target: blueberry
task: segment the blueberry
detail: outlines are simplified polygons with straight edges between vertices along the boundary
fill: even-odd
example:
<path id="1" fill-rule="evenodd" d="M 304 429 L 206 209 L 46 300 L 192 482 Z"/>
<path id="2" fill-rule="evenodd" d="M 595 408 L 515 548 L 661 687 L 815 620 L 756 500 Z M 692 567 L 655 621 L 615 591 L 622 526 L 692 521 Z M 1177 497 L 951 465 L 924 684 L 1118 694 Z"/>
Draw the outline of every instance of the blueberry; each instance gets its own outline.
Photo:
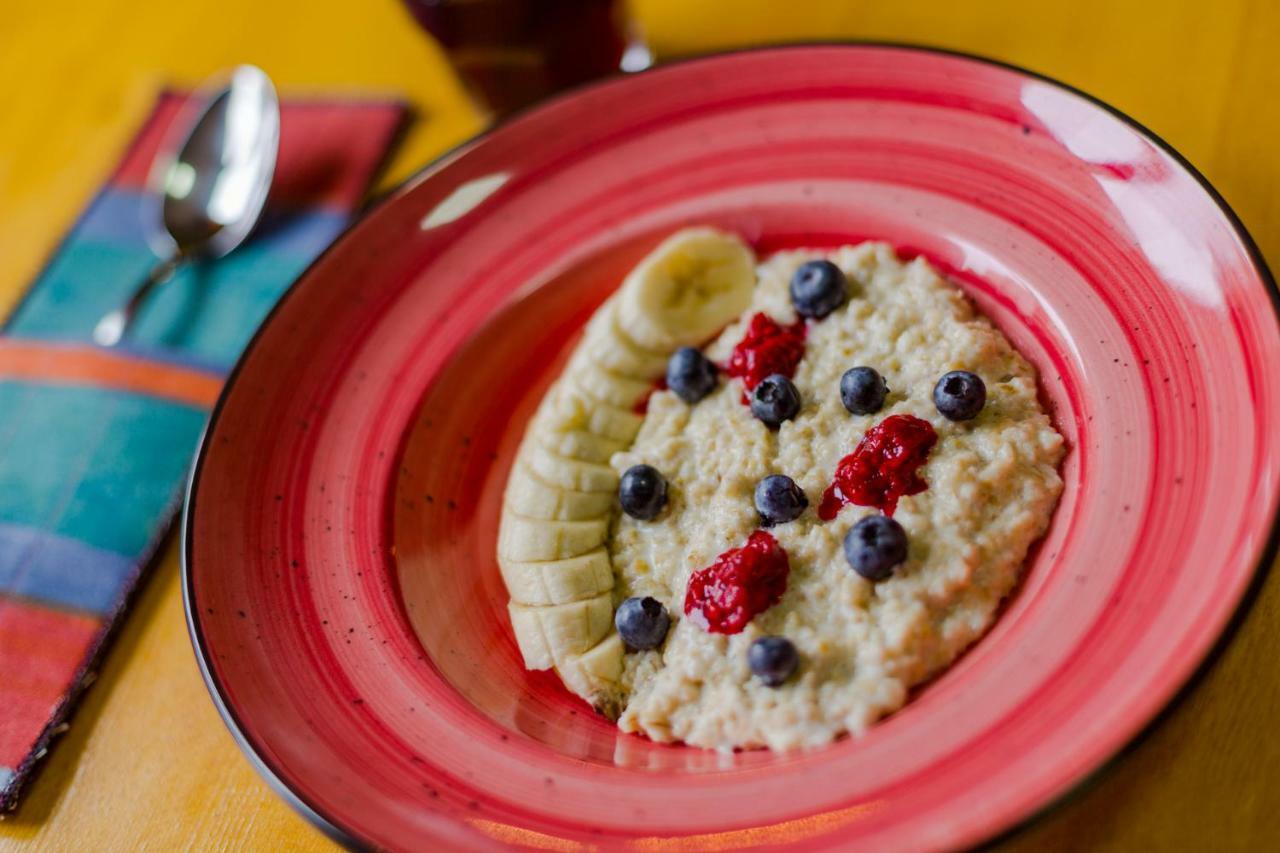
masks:
<path id="1" fill-rule="evenodd" d="M 789 289 L 792 302 L 798 314 L 808 318 L 821 318 L 827 316 L 844 302 L 846 293 L 846 282 L 843 272 L 832 262 L 825 260 L 814 260 L 801 265 L 792 276 Z"/>
<path id="2" fill-rule="evenodd" d="M 986 389 L 983 380 L 975 374 L 967 371 L 953 371 L 944 375 L 935 386 L 933 393 L 933 400 L 938 411 L 951 421 L 969 420 L 977 416 L 984 406 L 986 399 Z"/>
<path id="3" fill-rule="evenodd" d="M 887 385 L 881 375 L 872 367 L 860 366 L 846 371 L 841 378 L 839 387 L 842 403 L 850 413 L 862 415 L 873 414 L 882 408 L 888 391 Z"/>
<path id="4" fill-rule="evenodd" d="M 783 422 L 794 417 L 801 408 L 801 400 L 798 390 L 789 378 L 781 374 L 773 374 L 763 379 L 753 390 L 750 397 L 750 409 L 754 415 L 768 426 L 775 429 Z"/>
<path id="5" fill-rule="evenodd" d="M 622 639 L 628 647 L 638 650 L 654 649 L 661 645 L 669 629 L 671 619 L 664 606 L 657 600 L 651 597 L 632 597 L 622 601 L 615 614 L 615 625 Z"/>
<path id="6" fill-rule="evenodd" d="M 784 475 L 770 475 L 757 484 L 754 494 L 754 504 L 765 526 L 770 526 L 791 521 L 799 517 L 808 505 L 808 501 L 803 491 L 791 478 Z"/>
<path id="7" fill-rule="evenodd" d="M 799 655 L 793 643 L 784 637 L 776 636 L 765 636 L 754 641 L 748 649 L 748 664 L 753 674 L 769 687 L 777 687 L 784 683 L 797 669 L 799 662 Z"/>
<path id="8" fill-rule="evenodd" d="M 698 402 L 714 390 L 717 380 L 717 370 L 714 364 L 697 349 L 692 347 L 682 347 L 673 354 L 668 363 L 666 375 L 667 386 L 682 400 L 690 404 Z"/>
<path id="9" fill-rule="evenodd" d="M 881 515 L 873 515 L 862 519 L 856 523 L 843 540 L 843 548 L 847 561 L 860 576 L 872 581 L 879 581 L 888 578 L 896 567 L 906 559 L 908 547 L 906 533 L 900 524 L 891 518 Z"/>
<path id="10" fill-rule="evenodd" d="M 620 478 L 619 489 L 619 501 L 624 512 L 635 519 L 650 520 L 656 517 L 665 505 L 667 498 L 667 484 L 661 473 L 652 466 L 641 464 L 627 469 Z"/>

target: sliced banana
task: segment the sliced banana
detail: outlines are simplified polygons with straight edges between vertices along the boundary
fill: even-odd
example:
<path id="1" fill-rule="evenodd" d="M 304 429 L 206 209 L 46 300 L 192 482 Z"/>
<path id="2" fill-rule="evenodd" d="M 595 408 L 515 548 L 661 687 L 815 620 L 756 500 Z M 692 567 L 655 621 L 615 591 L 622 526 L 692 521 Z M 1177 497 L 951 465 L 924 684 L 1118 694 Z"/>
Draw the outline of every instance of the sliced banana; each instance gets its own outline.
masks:
<path id="1" fill-rule="evenodd" d="M 611 719 L 616 719 L 619 711 L 618 704 L 619 684 L 623 667 L 624 645 L 618 633 L 614 631 L 588 651 L 559 662 L 556 666 L 557 672 L 568 688 L 576 694 L 586 699 L 599 710 Z"/>
<path id="2" fill-rule="evenodd" d="M 558 391 L 555 401 L 557 412 L 564 422 L 609 439 L 620 441 L 629 446 L 634 439 L 644 418 L 633 411 L 620 409 L 603 403 L 571 383 L 565 383 Z"/>
<path id="3" fill-rule="evenodd" d="M 607 537 L 608 517 L 579 521 L 559 521 L 531 518 L 519 515 L 506 506 L 499 526 L 498 555 L 500 561 L 505 559 L 522 562 L 538 562 L 567 559 L 585 554 L 605 543 Z"/>
<path id="4" fill-rule="evenodd" d="M 507 483 L 498 536 L 498 562 L 512 602 L 507 607 L 525 665 L 533 670 L 554 667 L 568 688 L 614 719 L 619 712 L 624 646 L 613 626 L 613 574 L 606 542 L 616 500 L 618 475 L 608 464 L 613 454 L 629 448 L 644 420 L 634 410 L 664 373 L 669 356 L 678 346 L 699 344 L 741 314 L 749 304 L 755 280 L 752 251 L 737 237 L 707 227 L 681 231 L 660 244 L 627 278 L 618 292 L 597 310 L 559 380 L 550 388 L 528 426 Z"/>
<path id="5" fill-rule="evenodd" d="M 556 454 L 570 458 L 598 464 L 607 464 L 613 454 L 627 448 L 628 444 L 578 429 L 558 430 L 547 429 L 534 432 L 535 440 L 543 447 Z"/>
<path id="6" fill-rule="evenodd" d="M 738 237 L 712 228 L 689 228 L 676 233 L 661 243 L 628 275 L 619 293 L 617 318 L 620 329 L 641 348 L 669 353 L 680 346 L 700 344 L 741 314 L 750 303 L 755 283 L 754 256 L 750 248 Z"/>
<path id="7" fill-rule="evenodd" d="M 645 399 L 654 389 L 653 383 L 624 377 L 604 370 L 589 361 L 584 354 L 580 353 L 570 362 L 567 369 L 574 384 L 593 398 L 623 411 L 634 411 L 636 405 Z"/>
<path id="8" fill-rule="evenodd" d="M 537 562 L 523 562 L 506 559 L 500 559 L 501 574 L 513 601 L 525 605 L 559 605 L 592 598 L 613 588 L 613 575 L 607 550 L 601 547 L 580 556 L 561 560 Z"/>
<path id="9" fill-rule="evenodd" d="M 670 354 L 664 351 L 655 352 L 642 348 L 623 333 L 617 326 L 616 315 L 617 309 L 615 300 L 611 299 L 600 310 L 587 329 L 580 351 L 603 370 L 629 378 L 652 382 L 664 375 Z"/>
<path id="10" fill-rule="evenodd" d="M 613 619 L 612 595 L 605 592 L 590 599 L 560 605 L 546 606 L 527 606 L 512 602 L 508 607 L 519 647 L 527 667 L 531 669 L 545 669 L 591 649 L 611 630 Z"/>
<path id="11" fill-rule="evenodd" d="M 532 519 L 539 519 L 563 521 L 581 521 L 608 517 L 614 501 L 613 493 L 567 490 L 545 482 L 527 468 L 523 461 L 518 460 L 508 480 L 504 499 L 506 507 L 516 514 Z"/>
<path id="12" fill-rule="evenodd" d="M 614 492 L 618 485 L 618 473 L 607 465 L 587 462 L 559 455 L 536 444 L 524 456 L 524 461 L 532 472 L 545 482 L 563 489 L 585 492 Z"/>

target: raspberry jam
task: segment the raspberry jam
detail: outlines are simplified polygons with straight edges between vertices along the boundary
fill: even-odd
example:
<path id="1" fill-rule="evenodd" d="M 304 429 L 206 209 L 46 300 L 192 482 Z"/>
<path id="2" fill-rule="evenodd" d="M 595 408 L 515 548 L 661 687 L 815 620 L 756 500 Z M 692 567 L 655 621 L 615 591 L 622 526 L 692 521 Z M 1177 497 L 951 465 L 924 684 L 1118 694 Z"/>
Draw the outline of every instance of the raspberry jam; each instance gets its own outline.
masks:
<path id="1" fill-rule="evenodd" d="M 753 617 L 776 603 L 785 591 L 789 572 L 788 555 L 773 536 L 763 531 L 753 532 L 743 547 L 729 550 L 719 556 L 712 565 L 693 573 L 689 580 L 683 611 L 697 624 L 712 633 L 735 634 L 743 630 Z"/>
<path id="2" fill-rule="evenodd" d="M 875 507 L 892 517 L 900 497 L 922 493 L 929 485 L 918 475 L 937 439 L 936 432 L 929 422 L 911 415 L 894 415 L 886 418 L 867 432 L 854 451 L 838 463 L 832 483 L 824 493 L 817 513 L 822 520 L 832 520 L 845 503 Z"/>
<path id="3" fill-rule="evenodd" d="M 789 378 L 793 377 L 797 366 L 803 356 L 806 328 L 803 319 L 785 327 L 764 313 L 757 313 L 752 318 L 747 331 L 742 340 L 735 347 L 724 369 L 729 376 L 742 378 L 747 392 L 751 391 L 766 377 L 775 374 L 783 374 Z"/>

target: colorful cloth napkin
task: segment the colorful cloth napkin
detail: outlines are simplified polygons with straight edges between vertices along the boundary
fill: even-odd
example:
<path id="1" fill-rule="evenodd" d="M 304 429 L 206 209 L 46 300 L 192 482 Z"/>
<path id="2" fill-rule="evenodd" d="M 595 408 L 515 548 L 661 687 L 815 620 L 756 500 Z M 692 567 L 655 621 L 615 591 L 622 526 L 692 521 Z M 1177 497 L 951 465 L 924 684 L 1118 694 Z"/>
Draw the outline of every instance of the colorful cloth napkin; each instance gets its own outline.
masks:
<path id="1" fill-rule="evenodd" d="M 97 319 L 123 301 L 156 260 L 148 246 L 143 218 L 144 186 L 158 146 L 183 105 L 184 95 L 164 94 L 105 188 L 97 195 L 9 319 L 0 338 L 0 810 L 14 807 L 21 786 L 59 731 L 174 517 L 196 443 L 225 376 L 273 304 L 295 278 L 342 231 L 359 206 L 407 115 L 402 105 L 384 102 L 292 101 L 282 105 L 280 154 L 267 211 L 258 230 L 247 243 L 222 260 L 188 266 L 151 296 L 125 345 L 108 351 L 89 343 Z"/>

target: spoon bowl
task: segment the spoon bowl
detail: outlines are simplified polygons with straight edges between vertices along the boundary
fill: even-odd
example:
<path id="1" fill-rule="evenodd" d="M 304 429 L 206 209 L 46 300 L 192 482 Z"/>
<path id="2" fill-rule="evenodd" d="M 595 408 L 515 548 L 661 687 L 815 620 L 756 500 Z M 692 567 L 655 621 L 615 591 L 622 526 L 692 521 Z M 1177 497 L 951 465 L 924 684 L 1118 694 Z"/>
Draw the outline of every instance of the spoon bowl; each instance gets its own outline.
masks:
<path id="1" fill-rule="evenodd" d="M 152 168 L 150 184 L 155 204 L 148 205 L 148 239 L 159 260 L 123 306 L 104 316 L 93 330 L 94 342 L 111 347 L 122 341 L 143 303 L 154 289 L 168 280 L 181 264 L 189 260 L 222 258 L 248 238 L 262 215 L 274 171 L 279 145 L 279 104 L 275 89 L 267 75 L 256 66 L 242 65 L 206 87 L 187 129 L 157 156 Z"/>

